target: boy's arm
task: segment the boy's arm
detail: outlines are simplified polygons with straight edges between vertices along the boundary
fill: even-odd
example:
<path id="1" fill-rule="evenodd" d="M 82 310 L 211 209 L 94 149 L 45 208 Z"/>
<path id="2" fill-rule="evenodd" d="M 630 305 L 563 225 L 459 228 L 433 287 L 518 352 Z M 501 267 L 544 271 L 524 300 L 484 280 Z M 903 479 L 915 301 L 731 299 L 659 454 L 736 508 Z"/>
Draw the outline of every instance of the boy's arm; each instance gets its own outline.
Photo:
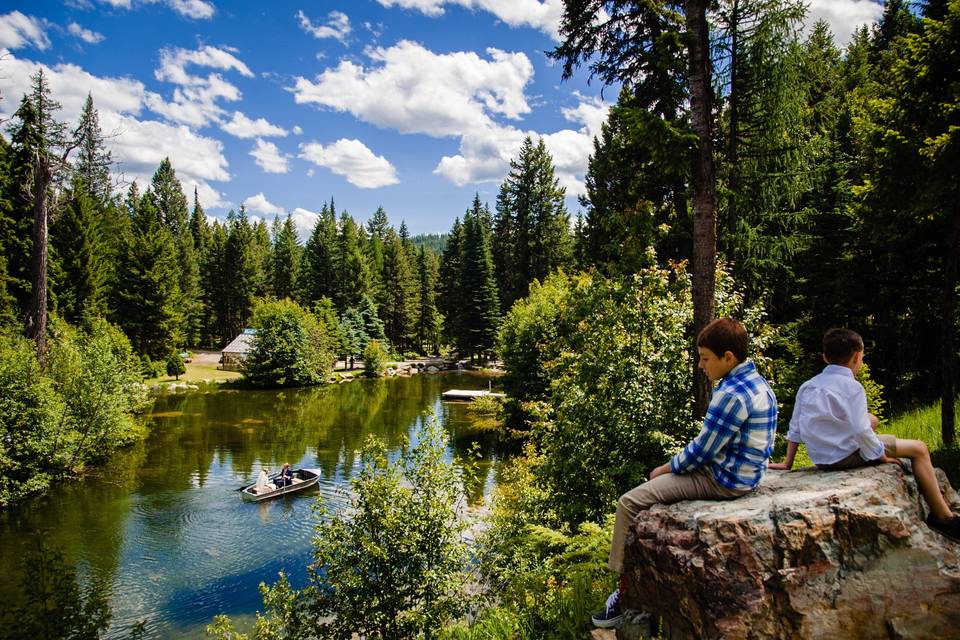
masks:
<path id="1" fill-rule="evenodd" d="M 700 433 L 668 462 L 670 471 L 676 475 L 692 471 L 703 466 L 714 458 L 740 429 L 748 417 L 748 413 L 741 399 L 735 395 L 721 392 L 715 392 L 704 419 L 704 426 Z"/>
<path id="2" fill-rule="evenodd" d="M 864 392 L 862 385 L 851 401 L 851 413 L 847 418 L 857 431 L 857 439 L 861 456 L 865 460 L 869 461 L 881 459 L 885 454 L 885 449 L 883 444 L 876 435 L 872 421 L 873 416 L 869 413 L 865 391 Z"/>
<path id="3" fill-rule="evenodd" d="M 783 463 L 772 463 L 768 465 L 768 469 L 781 470 L 791 470 L 799 444 L 797 442 L 789 441 L 787 449 L 785 459 Z"/>

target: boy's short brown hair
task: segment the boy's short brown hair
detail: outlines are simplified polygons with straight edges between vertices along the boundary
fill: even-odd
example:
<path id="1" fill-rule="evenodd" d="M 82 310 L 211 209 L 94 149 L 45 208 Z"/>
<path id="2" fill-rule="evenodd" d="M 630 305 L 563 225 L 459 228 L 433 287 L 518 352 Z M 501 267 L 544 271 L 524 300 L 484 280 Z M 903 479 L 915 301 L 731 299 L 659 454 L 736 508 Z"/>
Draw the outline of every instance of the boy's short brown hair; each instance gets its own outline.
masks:
<path id="1" fill-rule="evenodd" d="M 864 345 L 862 338 L 857 332 L 843 328 L 832 328 L 825 333 L 822 340 L 822 349 L 825 360 L 831 364 L 846 364 L 858 352 L 863 351 Z"/>
<path id="2" fill-rule="evenodd" d="M 736 320 L 727 317 L 714 320 L 704 327 L 699 334 L 697 340 L 697 346 L 707 348 L 721 358 L 725 352 L 730 351 L 740 363 L 747 358 L 749 338 L 742 324 Z"/>

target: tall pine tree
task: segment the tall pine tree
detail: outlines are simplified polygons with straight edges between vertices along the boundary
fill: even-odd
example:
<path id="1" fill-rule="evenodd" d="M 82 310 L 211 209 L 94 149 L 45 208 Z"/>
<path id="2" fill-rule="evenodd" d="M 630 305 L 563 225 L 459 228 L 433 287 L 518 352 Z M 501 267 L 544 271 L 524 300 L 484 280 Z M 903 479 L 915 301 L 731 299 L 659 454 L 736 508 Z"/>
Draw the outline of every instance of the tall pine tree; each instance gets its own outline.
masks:
<path id="1" fill-rule="evenodd" d="M 569 228 L 569 217 L 565 205 L 565 191 L 555 176 L 552 158 L 541 138 L 535 145 L 529 137 L 524 140 L 517 158 L 511 161 L 511 170 L 501 186 L 497 200 L 497 214 L 493 223 L 494 253 L 498 261 L 495 266 L 502 309 L 509 308 L 515 300 L 525 296 L 530 282 L 535 279 L 543 280 L 551 271 L 570 265 L 572 258 L 572 240 Z M 486 217 L 480 206 L 478 195 L 474 203 L 475 216 L 482 225 Z"/>

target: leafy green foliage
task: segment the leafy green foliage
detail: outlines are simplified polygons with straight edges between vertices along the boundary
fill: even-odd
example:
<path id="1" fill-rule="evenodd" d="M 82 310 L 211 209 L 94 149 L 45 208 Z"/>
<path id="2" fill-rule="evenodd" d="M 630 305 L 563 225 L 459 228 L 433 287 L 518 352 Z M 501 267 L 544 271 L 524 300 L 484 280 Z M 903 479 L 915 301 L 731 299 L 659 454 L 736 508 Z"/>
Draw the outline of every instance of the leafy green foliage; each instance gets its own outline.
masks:
<path id="1" fill-rule="evenodd" d="M 82 591 L 74 567 L 67 563 L 62 553 L 45 545 L 42 537 L 36 537 L 36 543 L 22 559 L 22 579 L 20 590 L 25 598 L 22 604 L 0 614 L 0 639 L 5 640 L 33 639 L 38 640 L 98 640 L 101 633 L 109 624 L 110 614 L 105 583 L 96 580 Z"/>
<path id="2" fill-rule="evenodd" d="M 546 364 L 559 357 L 567 337 L 574 333 L 579 319 L 575 313 L 575 299 L 589 291 L 594 279 L 590 275 L 569 276 L 561 271 L 547 277 L 542 284 L 535 280 L 530 284 L 528 296 L 517 301 L 503 319 L 498 335 L 497 348 L 506 370 L 502 382 L 508 397 L 510 421 L 514 427 L 519 427 L 535 413 L 534 403 L 543 403 L 548 399 L 550 379 Z"/>
<path id="3" fill-rule="evenodd" d="M 180 375 L 185 373 L 185 365 L 182 359 L 178 353 L 173 353 L 166 358 L 165 367 L 166 374 L 170 376 L 175 376 L 178 381 Z"/>
<path id="4" fill-rule="evenodd" d="M 662 463 L 666 454 L 678 449 L 698 428 L 690 419 L 690 360 L 687 330 L 693 316 L 686 273 L 651 267 L 626 280 L 597 280 L 576 302 L 577 331 L 566 339 L 559 357 L 550 363 L 550 405 L 554 416 L 534 435 L 544 454 L 544 464 L 537 469 L 542 480 L 551 490 L 551 502 L 565 522 L 599 521 L 623 491 L 640 483 L 650 468 Z"/>
<path id="5" fill-rule="evenodd" d="M 478 541 L 479 568 L 490 597 L 488 604 L 470 623 L 464 622 L 444 630 L 442 637 L 459 640 L 486 638 L 510 638 L 516 640 L 547 638 L 581 638 L 590 626 L 590 613 L 601 605 L 609 592 L 613 577 L 606 569 L 612 522 L 609 518 L 602 527 L 589 522 L 571 531 L 559 525 L 553 512 L 548 509 L 548 494 L 536 482 L 534 470 L 542 462 L 529 450 L 526 455 L 513 459 L 502 471 L 501 481 L 494 494 L 490 526 Z"/>
<path id="6" fill-rule="evenodd" d="M 261 587 L 267 611 L 257 619 L 253 636 L 257 640 L 324 638 L 407 638 L 435 637 L 441 625 L 464 612 L 463 586 L 465 582 L 466 549 L 462 540 L 463 522 L 458 517 L 458 510 L 464 503 L 461 481 L 453 465 L 445 460 L 446 437 L 436 420 L 429 420 L 416 437 L 416 443 L 395 464 L 390 461 L 383 443 L 371 438 L 362 452 L 360 473 L 354 477 L 349 509 L 334 517 L 321 502 L 319 512 L 320 522 L 314 542 L 315 561 L 308 569 L 309 585 L 299 592 L 291 589 L 284 576 L 272 587 Z M 225 617 L 219 617 L 207 630 L 222 640 L 239 640 L 243 637 Z"/>
<path id="7" fill-rule="evenodd" d="M 255 341 L 244 365 L 244 379 L 254 386 L 276 387 L 313 385 L 323 381 L 331 372 L 334 358 L 335 338 L 333 331 L 308 311 L 289 299 L 261 301 L 255 306 L 250 324 L 256 332 Z"/>
<path id="8" fill-rule="evenodd" d="M 365 373 L 369 376 L 374 377 L 382 376 L 385 371 L 388 354 L 386 350 L 378 340 L 370 340 L 367 344 L 363 351 L 363 357 Z"/>
<path id="9" fill-rule="evenodd" d="M 101 460 L 115 448 L 128 444 L 143 434 L 133 416 L 147 404 L 146 394 L 140 383 L 140 365 L 123 333 L 103 320 L 93 320 L 78 330 L 56 319 L 51 326 L 51 339 L 47 371 L 41 372 L 32 346 L 20 337 L 0 336 L 0 504 L 6 505 L 26 495 L 45 489 L 51 481 L 80 471 L 87 464 Z"/>

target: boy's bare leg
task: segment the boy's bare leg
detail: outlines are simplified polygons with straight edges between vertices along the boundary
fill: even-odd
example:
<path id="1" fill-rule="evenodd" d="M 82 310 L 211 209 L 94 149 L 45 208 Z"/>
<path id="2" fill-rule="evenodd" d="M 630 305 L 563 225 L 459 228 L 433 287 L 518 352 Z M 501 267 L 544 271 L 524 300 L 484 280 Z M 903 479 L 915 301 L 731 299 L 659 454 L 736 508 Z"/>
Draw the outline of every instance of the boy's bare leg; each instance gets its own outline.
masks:
<path id="1" fill-rule="evenodd" d="M 897 457 L 906 457 L 912 460 L 913 473 L 916 478 L 919 487 L 927 503 L 935 517 L 943 523 L 954 515 L 942 494 L 934 470 L 927 445 L 919 440 L 897 439 L 896 451 Z"/>

